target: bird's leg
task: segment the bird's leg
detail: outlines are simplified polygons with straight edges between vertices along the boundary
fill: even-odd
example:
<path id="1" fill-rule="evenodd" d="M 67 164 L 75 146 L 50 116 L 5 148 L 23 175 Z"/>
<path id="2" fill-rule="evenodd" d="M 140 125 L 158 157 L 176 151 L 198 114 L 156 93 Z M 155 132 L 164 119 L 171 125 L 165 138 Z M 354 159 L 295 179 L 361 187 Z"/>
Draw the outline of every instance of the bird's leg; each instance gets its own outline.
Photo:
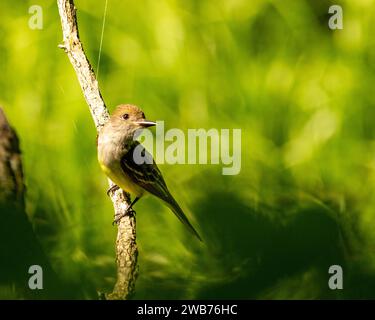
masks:
<path id="1" fill-rule="evenodd" d="M 118 224 L 122 218 L 132 212 L 136 213 L 135 212 L 132 208 L 135 203 L 140 199 L 140 197 L 136 197 L 131 203 L 130 205 L 125 212 L 125 213 L 121 214 L 117 214 L 116 213 L 115 218 L 113 222 L 112 225 Z"/>
<path id="2" fill-rule="evenodd" d="M 110 196 L 111 196 L 111 194 L 119 189 L 120 189 L 120 187 L 116 185 L 114 185 L 107 190 L 107 195 Z"/>

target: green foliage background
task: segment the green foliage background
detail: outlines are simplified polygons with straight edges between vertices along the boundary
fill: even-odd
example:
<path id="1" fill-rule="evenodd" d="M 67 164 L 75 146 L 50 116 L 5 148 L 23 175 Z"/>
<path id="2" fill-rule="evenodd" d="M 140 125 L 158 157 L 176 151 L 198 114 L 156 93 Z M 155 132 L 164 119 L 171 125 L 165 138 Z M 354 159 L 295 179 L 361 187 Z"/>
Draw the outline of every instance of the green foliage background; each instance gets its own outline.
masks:
<path id="1" fill-rule="evenodd" d="M 135 298 L 375 298 L 375 119 L 375 41 L 372 33 L 375 16 L 375 1 L 252 0 L 186 1 L 168 0 L 117 1 L 109 0 L 98 81 L 104 98 L 111 110 L 119 103 L 131 103 L 141 106 L 149 119 L 165 121 L 166 128 L 242 128 L 242 170 L 238 176 L 223 176 L 219 165 L 160 165 L 170 190 L 188 213 L 204 239 L 204 245 L 195 240 L 165 206 L 149 196 L 136 205 L 140 269 Z M 96 132 L 74 72 L 64 52 L 57 48 L 62 39 L 60 22 L 55 1 L 40 0 L 24 1 L 0 1 L 0 102 L 20 137 L 27 185 L 27 210 L 36 232 L 55 269 L 67 283 L 75 283 L 82 289 L 81 298 L 96 298 L 96 291 L 110 291 L 115 281 L 114 246 L 117 229 L 111 226 L 113 212 L 111 202 L 106 196 L 107 182 L 97 163 L 95 141 Z M 80 34 L 87 56 L 96 71 L 105 0 L 76 0 Z M 328 290 L 328 267 L 335 263 L 344 268 L 344 291 Z M 328 28 L 328 7 L 333 4 L 343 5 L 345 29 L 333 31 Z M 43 7 L 44 26 L 42 30 L 30 30 L 28 8 L 35 3 Z"/>

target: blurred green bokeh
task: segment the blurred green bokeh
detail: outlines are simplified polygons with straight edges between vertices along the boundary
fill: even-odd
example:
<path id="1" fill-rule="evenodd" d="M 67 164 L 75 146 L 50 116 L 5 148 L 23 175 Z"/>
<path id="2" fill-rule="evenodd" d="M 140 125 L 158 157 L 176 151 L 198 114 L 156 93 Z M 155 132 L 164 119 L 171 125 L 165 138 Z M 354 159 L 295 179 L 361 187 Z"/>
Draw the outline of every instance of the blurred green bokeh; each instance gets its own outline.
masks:
<path id="1" fill-rule="evenodd" d="M 197 242 L 161 202 L 148 196 L 136 205 L 140 271 L 135 298 L 271 298 L 375 298 L 375 94 L 375 40 L 372 35 L 375 18 L 375 0 L 342 1 L 285 0 L 153 1 L 109 1 L 100 62 L 99 83 L 104 99 L 111 110 L 120 102 L 140 105 L 149 119 L 165 121 L 166 128 L 242 128 L 242 170 L 238 176 L 222 176 L 220 165 L 159 165 L 169 187 L 204 238 L 204 245 Z M 0 4 L 0 103 L 20 136 L 27 187 L 27 210 L 36 232 L 55 269 L 65 281 L 78 284 L 82 289 L 82 298 L 95 298 L 95 291 L 110 291 L 115 281 L 115 246 L 116 228 L 112 227 L 112 205 L 106 194 L 107 182 L 97 163 L 95 140 L 96 132 L 73 69 L 63 51 L 57 48 L 62 39 L 60 22 L 55 1 L 40 0 L 20 1 L 2 0 Z M 76 0 L 80 35 L 87 55 L 95 70 L 97 66 L 105 0 Z M 331 291 L 328 287 L 328 268 L 335 263 L 344 268 L 344 290 Z M 342 5 L 344 12 L 344 30 L 328 29 L 328 9 L 333 3 Z M 30 5 L 42 5 L 44 22 L 43 30 L 31 30 L 28 25 Z"/>

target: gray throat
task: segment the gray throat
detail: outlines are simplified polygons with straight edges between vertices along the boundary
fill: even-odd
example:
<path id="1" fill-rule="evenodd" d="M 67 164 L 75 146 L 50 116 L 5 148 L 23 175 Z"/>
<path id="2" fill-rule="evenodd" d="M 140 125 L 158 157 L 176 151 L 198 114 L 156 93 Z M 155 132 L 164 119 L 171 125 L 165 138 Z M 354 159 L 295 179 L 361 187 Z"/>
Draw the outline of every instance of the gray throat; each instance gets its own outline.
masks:
<path id="1" fill-rule="evenodd" d="M 130 149 L 135 142 L 133 139 L 133 134 L 129 132 L 124 132 L 124 128 L 119 128 L 115 127 L 108 123 L 100 132 L 98 138 L 98 159 L 100 163 L 110 168 L 115 162 L 120 162 L 122 158 Z"/>

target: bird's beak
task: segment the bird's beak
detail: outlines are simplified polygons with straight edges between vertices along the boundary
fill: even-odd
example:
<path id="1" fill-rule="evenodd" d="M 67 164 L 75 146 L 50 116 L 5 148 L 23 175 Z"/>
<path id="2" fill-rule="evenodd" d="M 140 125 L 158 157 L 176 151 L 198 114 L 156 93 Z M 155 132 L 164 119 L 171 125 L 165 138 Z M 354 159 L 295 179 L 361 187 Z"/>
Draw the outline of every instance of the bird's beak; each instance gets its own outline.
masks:
<path id="1" fill-rule="evenodd" d="M 141 126 L 146 128 L 148 127 L 155 126 L 156 124 L 156 122 L 145 120 L 141 120 L 143 121 L 135 121 L 135 123 Z"/>

